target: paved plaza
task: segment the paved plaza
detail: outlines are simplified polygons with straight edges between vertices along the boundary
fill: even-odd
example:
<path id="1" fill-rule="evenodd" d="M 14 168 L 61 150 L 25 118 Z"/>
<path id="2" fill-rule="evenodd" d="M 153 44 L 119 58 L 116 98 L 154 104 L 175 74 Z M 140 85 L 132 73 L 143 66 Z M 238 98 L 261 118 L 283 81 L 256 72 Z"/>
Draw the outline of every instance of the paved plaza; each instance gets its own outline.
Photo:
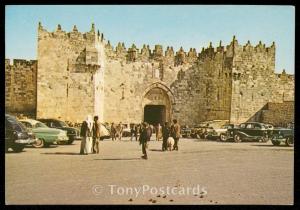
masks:
<path id="1" fill-rule="evenodd" d="M 179 146 L 179 151 L 161 151 L 161 142 L 151 141 L 148 150 L 148 160 L 141 159 L 141 146 L 135 141 L 125 138 L 122 142 L 118 141 L 114 142 L 107 140 L 100 142 L 100 154 L 79 155 L 80 141 L 75 141 L 73 145 L 53 145 L 49 148 L 40 149 L 28 147 L 21 153 L 7 153 L 5 157 L 5 196 L 6 204 L 148 204 L 152 205 L 163 204 L 293 204 L 294 147 L 274 146 L 270 142 L 264 143 L 251 142 L 245 143 L 226 143 L 213 141 L 190 139 L 180 139 Z"/>

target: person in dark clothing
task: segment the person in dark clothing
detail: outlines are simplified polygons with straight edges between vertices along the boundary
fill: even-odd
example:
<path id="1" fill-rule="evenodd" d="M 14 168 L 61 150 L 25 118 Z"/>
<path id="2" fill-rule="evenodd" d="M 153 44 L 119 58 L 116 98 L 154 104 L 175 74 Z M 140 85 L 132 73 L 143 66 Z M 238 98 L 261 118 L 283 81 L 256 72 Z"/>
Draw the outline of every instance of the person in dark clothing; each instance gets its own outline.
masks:
<path id="1" fill-rule="evenodd" d="M 139 126 L 138 124 L 134 126 L 134 134 L 136 141 L 138 140 L 138 136 L 140 124 Z"/>
<path id="2" fill-rule="evenodd" d="M 111 128 L 110 130 L 112 141 L 116 140 L 116 128 L 113 122 L 111 125 Z"/>
<path id="3" fill-rule="evenodd" d="M 131 136 L 130 140 L 132 141 L 133 137 L 134 137 L 135 131 L 134 129 L 135 125 L 134 124 L 130 126 L 130 138 Z"/>
<path id="4" fill-rule="evenodd" d="M 94 116 L 94 121 L 92 129 L 93 129 L 93 141 L 92 150 L 95 155 L 95 153 L 99 154 L 99 149 L 100 133 L 101 125 L 99 121 L 97 120 L 99 119 L 98 116 Z"/>
<path id="5" fill-rule="evenodd" d="M 165 124 L 162 129 L 163 140 L 162 147 L 162 151 L 166 151 L 167 149 L 167 140 L 170 135 L 170 127 L 168 122 L 165 122 Z"/>
<path id="6" fill-rule="evenodd" d="M 144 159 L 148 159 L 147 153 L 146 148 L 147 150 L 147 143 L 150 139 L 149 134 L 150 134 L 150 130 L 147 123 L 145 121 L 142 125 L 139 141 L 142 146 L 142 151 L 143 155 L 142 158 Z M 152 135 L 152 132 L 151 133 Z"/>
<path id="7" fill-rule="evenodd" d="M 178 143 L 180 136 L 180 126 L 176 119 L 175 120 L 174 118 L 173 123 L 171 127 L 171 136 L 174 138 L 175 142 L 174 147 L 173 145 L 173 150 L 178 150 Z"/>

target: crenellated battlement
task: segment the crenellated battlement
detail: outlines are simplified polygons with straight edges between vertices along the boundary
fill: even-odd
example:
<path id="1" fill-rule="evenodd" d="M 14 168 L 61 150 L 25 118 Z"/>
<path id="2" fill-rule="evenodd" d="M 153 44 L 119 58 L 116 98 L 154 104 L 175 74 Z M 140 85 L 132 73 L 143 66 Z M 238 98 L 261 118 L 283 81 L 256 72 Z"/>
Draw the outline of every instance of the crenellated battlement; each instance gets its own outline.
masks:
<path id="1" fill-rule="evenodd" d="M 94 23 L 92 23 L 91 30 L 88 32 L 83 33 L 79 32 L 76 25 L 73 26 L 73 30 L 71 32 L 67 32 L 63 30 L 60 24 L 58 24 L 56 30 L 51 32 L 44 29 L 41 23 L 42 22 L 39 22 L 38 27 L 38 41 L 43 40 L 51 38 L 63 39 L 71 41 L 81 41 L 86 42 L 84 41 L 91 42 L 104 42 L 104 34 L 99 31 L 98 29 L 97 33 L 95 27 Z"/>
<path id="2" fill-rule="evenodd" d="M 9 59 L 5 59 L 5 64 L 6 66 L 17 67 L 18 70 L 21 67 L 19 66 L 28 67 L 36 65 L 35 66 L 37 65 L 37 60 L 33 60 L 17 59 L 13 59 L 13 61 L 11 65 L 11 60 Z"/>
<path id="3" fill-rule="evenodd" d="M 197 55 L 199 59 L 203 59 L 208 57 L 210 58 L 214 58 L 216 54 L 221 53 L 225 53 L 223 54 L 227 57 L 232 57 L 238 53 L 248 52 L 249 53 L 266 53 L 275 56 L 275 43 L 274 41 L 270 47 L 268 47 L 260 41 L 259 42 L 256 46 L 252 46 L 249 40 L 245 45 L 240 45 L 236 39 L 234 35 L 233 38 L 232 42 L 228 45 L 224 46 L 222 45 L 222 41 L 219 42 L 219 46 L 215 48 L 213 47 L 211 42 L 210 41 L 209 47 L 205 48 L 203 47 L 201 52 Z"/>
<path id="4" fill-rule="evenodd" d="M 290 74 L 287 74 L 284 68 L 282 71 L 282 73 L 275 73 L 275 76 L 280 79 L 284 81 L 291 80 L 289 81 L 294 81 L 295 78 L 294 75 Z"/>
<path id="5" fill-rule="evenodd" d="M 123 59 L 128 62 L 143 61 L 149 61 L 149 62 L 153 60 L 166 62 L 171 63 L 176 66 L 189 63 L 192 64 L 199 60 L 208 59 L 214 59 L 217 54 L 221 54 L 227 57 L 232 57 L 239 53 L 265 53 L 268 55 L 275 56 L 275 45 L 274 41 L 271 46 L 268 47 L 260 41 L 256 46 L 252 46 L 249 40 L 245 45 L 240 45 L 234 36 L 231 43 L 229 45 L 223 46 L 220 40 L 218 47 L 213 47 L 212 42 L 210 42 L 208 47 L 203 47 L 200 53 L 197 53 L 196 48 L 190 48 L 189 51 L 185 51 L 182 46 L 178 51 L 175 52 L 173 47 L 168 45 L 165 51 L 162 45 L 155 45 L 153 49 L 150 49 L 149 45 L 144 44 L 140 49 L 133 43 L 130 48 L 126 48 L 124 43 L 119 42 L 115 48 L 111 45 L 110 41 L 107 42 L 105 47 L 107 58 L 114 59 Z"/>

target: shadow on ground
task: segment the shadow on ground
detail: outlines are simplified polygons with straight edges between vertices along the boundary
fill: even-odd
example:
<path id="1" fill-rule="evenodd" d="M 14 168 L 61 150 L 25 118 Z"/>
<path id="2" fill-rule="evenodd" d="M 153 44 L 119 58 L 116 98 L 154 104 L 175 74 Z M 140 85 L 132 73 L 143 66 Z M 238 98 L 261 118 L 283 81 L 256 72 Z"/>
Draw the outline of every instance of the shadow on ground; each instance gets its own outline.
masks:
<path id="1" fill-rule="evenodd" d="M 58 152 L 52 153 L 48 152 L 50 153 L 47 152 L 45 153 L 41 153 L 39 154 L 53 155 L 81 155 L 79 153 L 69 152 Z"/>
<path id="2" fill-rule="evenodd" d="M 281 145 L 276 146 L 272 145 L 265 145 L 259 144 L 255 144 L 250 146 L 264 147 L 274 147 L 274 148 L 278 147 L 282 147 L 289 148 L 289 147 L 283 144 Z"/>
<path id="3" fill-rule="evenodd" d="M 149 149 L 149 151 L 161 152 L 165 152 L 160 149 Z"/>
<path id="4" fill-rule="evenodd" d="M 104 158 L 102 159 L 93 159 L 96 160 L 141 160 L 141 158 Z"/>
<path id="5" fill-rule="evenodd" d="M 6 151 L 5 154 L 18 154 L 22 153 L 27 152 L 26 150 L 20 151 L 22 152 L 17 152 L 9 150 L 10 151 Z"/>

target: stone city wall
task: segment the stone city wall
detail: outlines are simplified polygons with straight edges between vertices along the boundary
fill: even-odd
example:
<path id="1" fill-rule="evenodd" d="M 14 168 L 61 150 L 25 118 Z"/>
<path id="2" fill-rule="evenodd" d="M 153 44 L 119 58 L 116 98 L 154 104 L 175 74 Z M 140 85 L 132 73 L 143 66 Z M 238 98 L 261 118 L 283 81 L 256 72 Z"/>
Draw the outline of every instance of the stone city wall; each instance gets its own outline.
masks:
<path id="1" fill-rule="evenodd" d="M 6 112 L 10 112 L 14 113 L 16 112 L 31 113 L 35 114 L 36 106 L 36 96 L 37 92 L 36 85 L 37 65 L 37 61 L 33 60 L 28 61 L 20 59 L 14 59 L 12 66 L 9 59 L 5 59 L 5 106 Z"/>
<path id="2" fill-rule="evenodd" d="M 267 47 L 260 42 L 257 46 L 252 46 L 249 41 L 245 46 L 240 46 L 236 40 L 234 42 L 234 56 L 232 70 L 232 88 L 231 111 L 230 121 L 234 123 L 241 123 L 250 120 L 269 102 L 283 102 L 283 100 L 294 100 L 293 93 L 294 95 L 294 77 L 291 75 L 286 75 L 284 71 L 282 74 L 274 74 L 275 64 L 275 42 L 269 47 Z"/>
<path id="3" fill-rule="evenodd" d="M 270 123 L 276 126 L 287 126 L 287 124 L 291 122 L 295 122 L 294 115 L 294 101 L 285 101 L 282 103 L 274 103 L 272 102 L 267 104 L 266 110 L 263 110 L 262 113 L 262 122 L 266 123 Z"/>
<path id="4" fill-rule="evenodd" d="M 198 54 L 193 47 L 186 53 L 182 47 L 176 52 L 169 46 L 165 49 L 160 45 L 155 45 L 152 51 L 148 45 L 143 45 L 139 50 L 135 44 L 127 49 L 123 43 L 118 43 L 115 49 L 110 43 L 104 39 L 103 34 L 95 31 L 94 24 L 89 32 L 79 33 L 75 25 L 72 32 L 64 32 L 59 24 L 55 32 L 48 32 L 39 23 L 38 34 L 38 60 L 37 67 L 21 67 L 28 70 L 18 71 L 22 78 L 28 78 L 26 84 L 29 88 L 14 90 L 22 91 L 33 98 L 28 105 L 22 105 L 20 100 L 15 98 L 12 85 L 19 76 L 9 69 L 13 68 L 6 61 L 6 107 L 10 108 L 17 107 L 21 109 L 35 109 L 36 104 L 37 117 L 59 118 L 73 122 L 81 121 L 89 114 L 98 115 L 101 121 L 108 122 L 139 123 L 144 120 L 144 106 L 149 105 L 164 105 L 166 109 L 166 121 L 177 118 L 181 124 L 193 125 L 203 121 L 217 119 L 228 120 L 232 123 L 240 123 L 252 119 L 261 119 L 261 111 L 266 104 L 270 102 L 278 103 L 294 100 L 294 76 L 285 73 L 275 74 L 275 43 L 268 47 L 261 43 L 253 47 L 249 42 L 242 47 L 234 37 L 229 45 L 223 47 L 221 41 L 219 46 L 214 48 L 211 43 Z M 32 76 L 38 67 L 37 80 Z M 34 99 L 34 91 L 38 93 Z M 36 83 L 37 88 L 33 90 Z M 30 74 L 26 73 L 30 69 Z M 23 80 L 18 78 L 18 82 Z"/>

